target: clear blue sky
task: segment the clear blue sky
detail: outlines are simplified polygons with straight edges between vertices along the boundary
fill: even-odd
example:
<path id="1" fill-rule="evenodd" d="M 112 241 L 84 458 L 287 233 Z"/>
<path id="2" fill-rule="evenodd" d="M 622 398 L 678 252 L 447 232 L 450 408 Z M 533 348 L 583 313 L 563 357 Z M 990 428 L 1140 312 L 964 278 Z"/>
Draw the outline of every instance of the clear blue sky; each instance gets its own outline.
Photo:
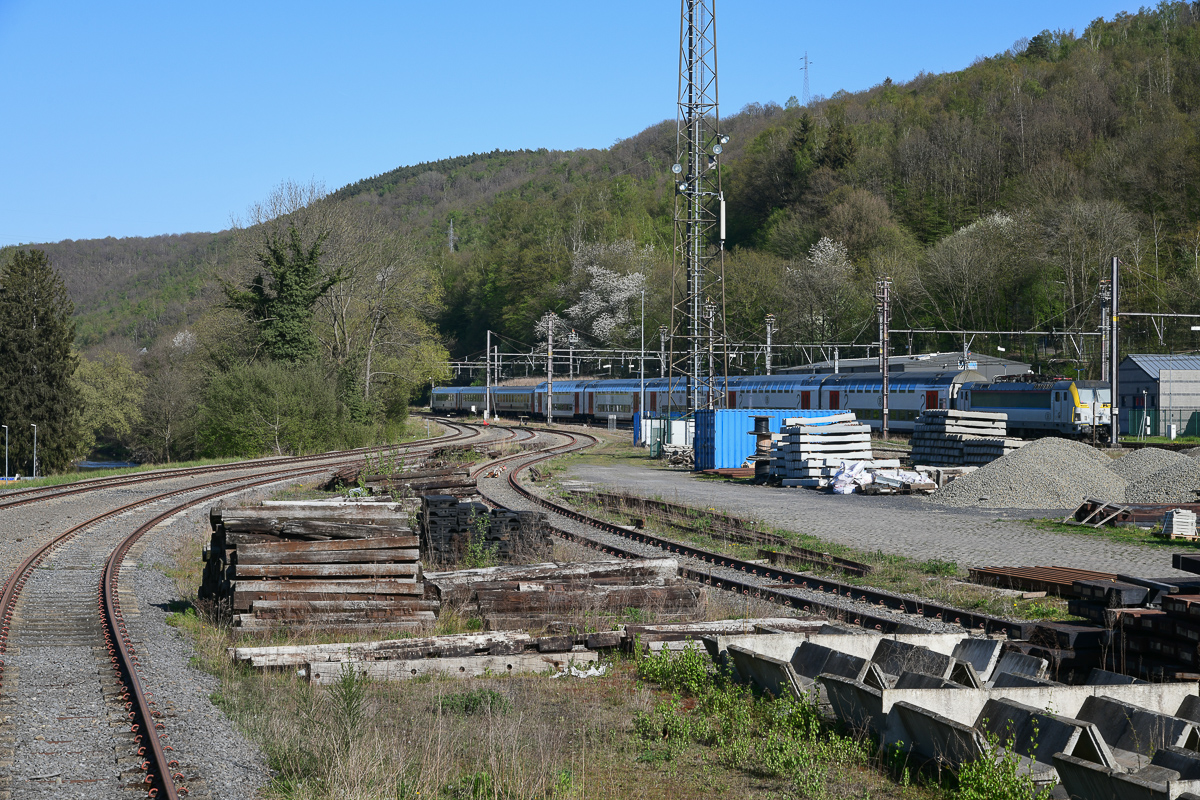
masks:
<path id="1" fill-rule="evenodd" d="M 674 0 L 609 0 L 605 2 L 302 2 L 56 2 L 52 0 L 0 0 L 0 244 L 218 230 L 285 179 L 322 181 L 329 189 L 400 166 L 490 149 L 605 147 L 675 113 L 679 3 Z M 721 108 L 728 115 L 749 102 L 780 102 L 802 93 L 801 56 L 806 49 L 814 63 L 809 82 L 814 95 L 866 88 L 883 80 L 957 69 L 1048 27 L 1081 31 L 1093 19 L 1136 7 L 1109 0 L 974 2 L 802 2 L 798 0 L 722 0 L 717 4 Z"/>

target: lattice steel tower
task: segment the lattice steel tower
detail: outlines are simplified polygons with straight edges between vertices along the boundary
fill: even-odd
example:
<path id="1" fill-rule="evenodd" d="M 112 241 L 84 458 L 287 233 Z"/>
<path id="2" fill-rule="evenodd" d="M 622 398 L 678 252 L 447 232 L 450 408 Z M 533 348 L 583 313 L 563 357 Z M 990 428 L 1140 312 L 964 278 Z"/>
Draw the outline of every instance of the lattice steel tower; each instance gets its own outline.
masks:
<path id="1" fill-rule="evenodd" d="M 681 14 L 677 127 L 677 161 L 672 167 L 675 185 L 675 235 L 670 347 L 671 375 L 686 378 L 685 412 L 723 406 L 725 397 L 717 381 L 714 369 L 706 369 L 707 336 L 711 330 L 720 337 L 722 374 L 726 374 L 728 365 L 723 272 L 723 246 L 725 235 L 724 199 L 717 167 L 719 157 L 728 138 L 719 131 L 715 6 L 715 0 L 681 0 Z M 709 301 L 715 306 L 715 318 L 709 323 L 704 307 Z"/>

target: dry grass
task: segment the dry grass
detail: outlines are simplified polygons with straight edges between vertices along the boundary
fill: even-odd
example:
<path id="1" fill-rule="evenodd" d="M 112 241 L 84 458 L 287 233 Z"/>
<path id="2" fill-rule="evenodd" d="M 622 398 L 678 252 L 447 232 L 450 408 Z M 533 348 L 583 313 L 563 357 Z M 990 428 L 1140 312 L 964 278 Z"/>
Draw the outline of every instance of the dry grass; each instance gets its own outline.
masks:
<path id="1" fill-rule="evenodd" d="M 349 679 L 327 689 L 315 687 L 291 670 L 263 672 L 232 664 L 225 648 L 241 644 L 292 643 L 379 638 L 368 633 L 300 630 L 269 634 L 240 634 L 184 609 L 171 619 L 194 642 L 197 666 L 219 677 L 221 687 L 213 699 L 244 733 L 260 746 L 277 775 L 261 796 L 281 800 L 405 798 L 623 798 L 672 799 L 704 795 L 711 798 L 799 797 L 790 781 L 748 773 L 706 745 L 693 743 L 664 760 L 659 746 L 636 735 L 633 720 L 670 698 L 638 681 L 634 663 L 617 656 L 602 679 L 557 679 L 533 675 L 375 683 Z M 897 798 L 930 795 L 897 786 L 876 769 L 850 766 L 831 771 L 828 796 Z M 201 544 L 210 532 L 198 524 L 175 551 L 176 567 L 170 571 L 186 607 L 199 584 Z M 721 618 L 779 613 L 772 605 L 715 592 L 706 616 Z M 448 633 L 475 628 L 480 622 L 451 612 L 442 615 L 432 633 Z M 581 548 L 559 542 L 555 556 L 578 559 Z M 463 699 L 501 698 L 474 709 Z"/>

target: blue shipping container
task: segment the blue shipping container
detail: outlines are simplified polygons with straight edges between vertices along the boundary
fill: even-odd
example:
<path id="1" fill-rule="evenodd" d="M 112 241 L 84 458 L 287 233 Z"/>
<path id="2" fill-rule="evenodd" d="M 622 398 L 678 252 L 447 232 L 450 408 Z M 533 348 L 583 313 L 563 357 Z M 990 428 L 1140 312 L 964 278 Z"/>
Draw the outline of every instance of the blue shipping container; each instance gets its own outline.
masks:
<path id="1" fill-rule="evenodd" d="M 779 433 L 783 419 L 798 418 L 818 418 L 837 413 L 828 410 L 768 409 L 726 409 L 708 410 L 697 410 L 694 447 L 695 457 L 695 470 L 734 468 L 741 467 L 744 461 L 756 452 L 756 440 L 753 433 L 755 416 L 766 416 L 770 418 L 770 430 L 774 433 Z"/>

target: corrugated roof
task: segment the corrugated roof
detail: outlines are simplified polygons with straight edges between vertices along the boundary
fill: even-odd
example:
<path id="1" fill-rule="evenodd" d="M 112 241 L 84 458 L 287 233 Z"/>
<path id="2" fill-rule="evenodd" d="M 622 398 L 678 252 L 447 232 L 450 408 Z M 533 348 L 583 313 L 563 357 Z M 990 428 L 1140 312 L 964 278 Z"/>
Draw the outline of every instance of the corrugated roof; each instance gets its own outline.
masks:
<path id="1" fill-rule="evenodd" d="M 1160 370 L 1195 370 L 1200 371 L 1200 356 L 1196 355 L 1133 354 L 1125 356 L 1132 361 L 1153 379 L 1158 381 Z"/>

